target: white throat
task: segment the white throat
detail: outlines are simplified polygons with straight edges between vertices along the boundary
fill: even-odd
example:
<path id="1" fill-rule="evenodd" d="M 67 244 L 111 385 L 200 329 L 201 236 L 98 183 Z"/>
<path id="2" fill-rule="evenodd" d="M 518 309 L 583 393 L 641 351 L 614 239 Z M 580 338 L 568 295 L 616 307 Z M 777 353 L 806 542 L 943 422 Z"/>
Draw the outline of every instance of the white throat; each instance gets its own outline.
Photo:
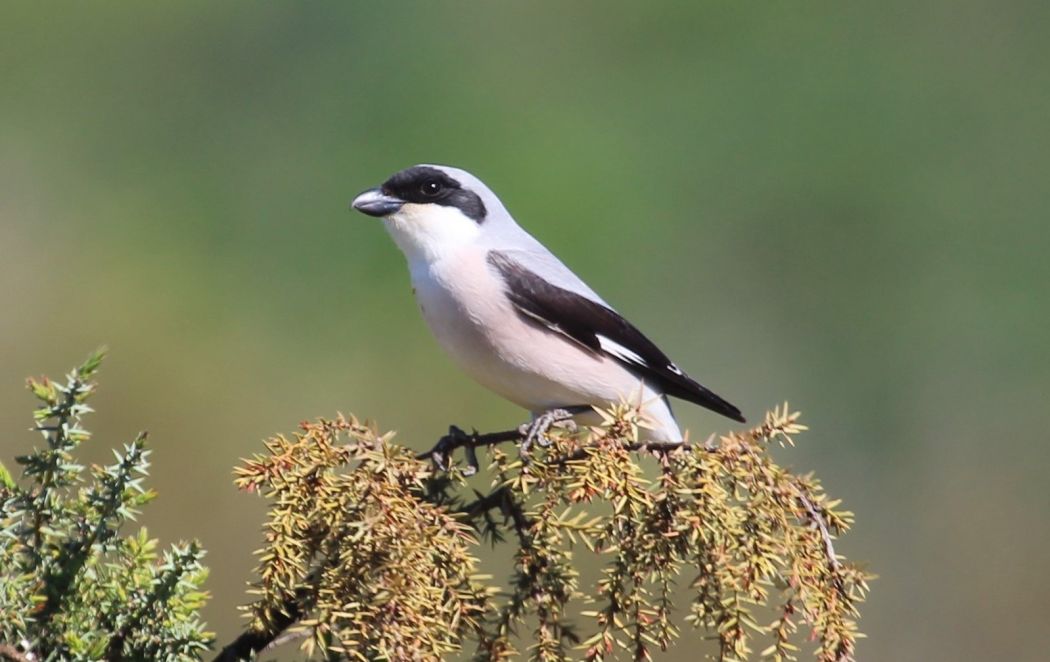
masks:
<path id="1" fill-rule="evenodd" d="M 431 264 L 472 243 L 478 238 L 482 230 L 479 224 L 466 216 L 458 208 L 432 204 L 419 204 L 407 203 L 397 212 L 383 219 L 386 229 L 411 264 Z"/>

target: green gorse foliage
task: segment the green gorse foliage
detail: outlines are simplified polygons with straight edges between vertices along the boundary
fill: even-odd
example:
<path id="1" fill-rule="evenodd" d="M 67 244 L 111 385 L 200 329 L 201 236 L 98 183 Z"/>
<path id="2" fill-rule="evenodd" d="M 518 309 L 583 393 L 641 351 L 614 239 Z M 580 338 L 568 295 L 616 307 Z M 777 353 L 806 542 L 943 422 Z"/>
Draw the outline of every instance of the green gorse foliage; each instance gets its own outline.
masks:
<path id="1" fill-rule="evenodd" d="M 794 474 L 773 462 L 770 446 L 791 444 L 805 428 L 786 405 L 772 410 L 755 429 L 676 447 L 640 444 L 638 412 L 627 406 L 606 413 L 605 424 L 581 431 L 557 430 L 548 447 L 535 449 L 525 458 L 497 447 L 514 434 L 464 435 L 455 446 L 467 448 L 467 464 L 446 466 L 449 446 L 438 444 L 432 465 L 351 416 L 305 423 L 294 436 L 269 439 L 264 452 L 237 469 L 237 484 L 272 501 L 248 631 L 264 642 L 300 634 L 305 651 L 339 659 L 435 660 L 459 651 L 472 652 L 475 660 L 501 660 L 524 656 L 534 660 L 648 660 L 690 632 L 718 643 L 711 654 L 720 660 L 795 659 L 808 640 L 818 660 L 853 660 L 858 637 L 857 620 L 870 575 L 836 554 L 832 540 L 851 526 L 852 515 L 826 496 L 816 478 Z M 506 585 L 479 573 L 478 545 L 513 545 L 513 562 Z M 480 493 L 468 487 L 478 446 L 488 447 L 489 491 Z M 602 567 L 596 582 L 584 584 L 581 568 Z"/>
<path id="2" fill-rule="evenodd" d="M 207 573 L 201 562 L 204 553 L 197 543 L 179 544 L 161 553 L 144 528 L 122 537 L 122 530 L 155 495 L 142 484 L 150 463 L 145 433 L 115 452 L 114 464 L 87 468 L 76 462 L 75 450 L 91 436 L 81 425 L 82 417 L 93 410 L 86 403 L 97 387 L 93 381 L 105 354 L 100 350 L 67 376 L 65 383 L 30 378 L 28 387 L 41 404 L 34 412 L 35 428 L 44 437 L 45 445 L 16 460 L 23 468 L 23 481 L 17 482 L 5 468 L 0 473 L 0 642 L 6 654 L 32 660 L 193 660 L 212 642 L 198 614 L 208 595 L 201 589 Z"/>

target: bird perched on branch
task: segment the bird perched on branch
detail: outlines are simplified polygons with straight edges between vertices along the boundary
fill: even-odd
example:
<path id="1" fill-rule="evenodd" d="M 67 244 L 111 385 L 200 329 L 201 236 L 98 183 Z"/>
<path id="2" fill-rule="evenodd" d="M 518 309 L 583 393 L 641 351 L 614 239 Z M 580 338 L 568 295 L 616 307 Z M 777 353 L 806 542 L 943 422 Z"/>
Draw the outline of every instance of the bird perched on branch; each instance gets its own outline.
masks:
<path id="1" fill-rule="evenodd" d="M 649 429 L 643 432 L 649 442 L 679 442 L 683 439 L 667 396 L 684 399 L 740 422 L 745 420 L 737 408 L 688 376 L 637 328 L 621 316 L 536 239 L 519 226 L 493 192 L 477 178 L 459 168 L 421 164 L 396 173 L 379 187 L 368 189 L 353 199 L 352 208 L 383 220 L 387 230 L 407 259 L 412 285 L 425 320 L 441 345 L 470 376 L 496 393 L 532 412 L 533 420 L 526 432 L 526 441 L 542 441 L 551 423 L 571 416 L 586 423 L 594 407 L 606 408 L 624 401 L 639 403 Z"/>

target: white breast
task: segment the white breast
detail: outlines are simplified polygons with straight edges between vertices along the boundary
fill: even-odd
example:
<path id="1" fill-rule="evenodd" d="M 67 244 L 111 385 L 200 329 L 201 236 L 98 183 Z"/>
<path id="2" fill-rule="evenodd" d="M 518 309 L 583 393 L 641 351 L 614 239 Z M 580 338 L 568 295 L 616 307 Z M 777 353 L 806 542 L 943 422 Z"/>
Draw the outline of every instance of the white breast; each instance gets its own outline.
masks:
<path id="1" fill-rule="evenodd" d="M 467 247 L 436 262 L 417 261 L 410 265 L 413 286 L 427 324 L 442 346 L 466 372 L 480 383 L 511 401 L 535 412 L 557 407 L 584 405 L 608 405 L 637 392 L 639 379 L 610 358 L 590 352 L 558 335 L 523 320 L 506 297 L 503 283 L 486 260 L 487 251 L 477 247 Z"/>

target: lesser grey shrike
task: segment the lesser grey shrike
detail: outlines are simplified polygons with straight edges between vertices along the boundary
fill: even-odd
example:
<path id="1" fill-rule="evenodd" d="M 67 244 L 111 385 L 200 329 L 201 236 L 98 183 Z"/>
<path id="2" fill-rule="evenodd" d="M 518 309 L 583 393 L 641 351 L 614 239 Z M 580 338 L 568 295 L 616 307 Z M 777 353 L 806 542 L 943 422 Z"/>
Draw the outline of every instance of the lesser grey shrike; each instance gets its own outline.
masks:
<path id="1" fill-rule="evenodd" d="M 679 443 L 683 436 L 668 403 L 668 395 L 692 402 L 737 421 L 745 422 L 739 409 L 689 377 L 637 328 L 621 316 L 536 239 L 519 226 L 493 192 L 477 178 L 461 169 L 435 165 L 417 165 L 394 174 L 381 186 L 364 191 L 353 200 L 352 208 L 380 219 L 407 259 L 413 290 L 430 331 L 462 369 L 481 384 L 532 413 L 534 422 L 529 434 L 540 439 L 553 421 L 571 415 L 588 424 L 598 420 L 593 408 L 609 408 L 623 401 L 637 403 L 647 423 L 640 432 L 646 442 Z"/>

